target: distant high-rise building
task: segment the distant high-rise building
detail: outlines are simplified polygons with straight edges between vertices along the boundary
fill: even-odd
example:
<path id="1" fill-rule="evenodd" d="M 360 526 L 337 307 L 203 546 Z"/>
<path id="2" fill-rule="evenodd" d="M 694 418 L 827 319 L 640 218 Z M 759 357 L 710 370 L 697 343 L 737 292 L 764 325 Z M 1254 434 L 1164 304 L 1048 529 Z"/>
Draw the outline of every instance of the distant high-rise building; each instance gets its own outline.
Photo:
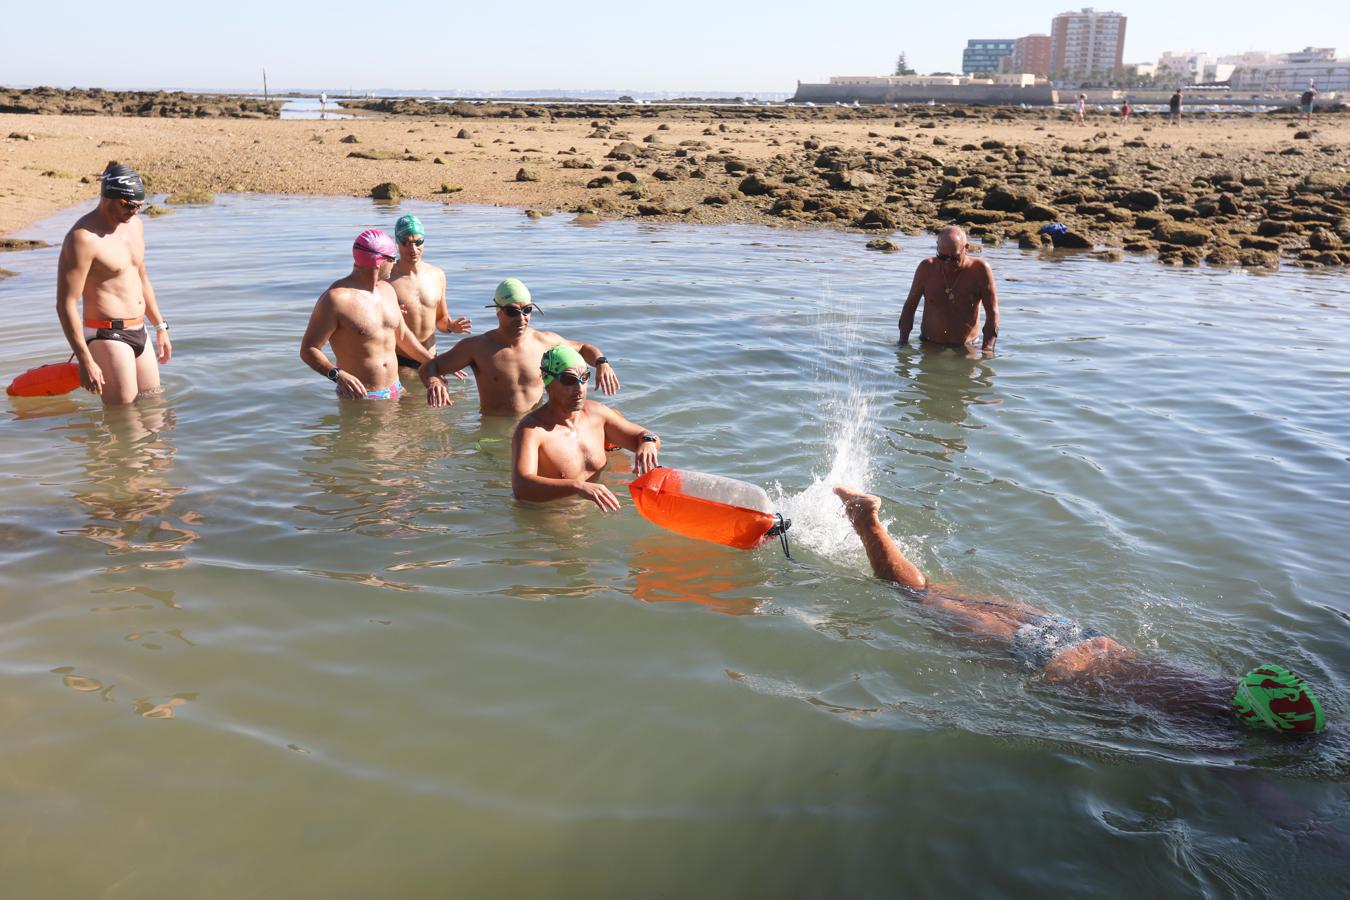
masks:
<path id="1" fill-rule="evenodd" d="M 1100 12 L 1093 8 L 1084 8 L 1077 12 L 1065 12 L 1053 18 L 1051 33 L 1050 72 L 1052 77 L 1065 80 L 1084 80 L 1112 73 L 1122 67 L 1124 42 L 1126 29 L 1126 16 L 1115 12 Z"/>
<path id="2" fill-rule="evenodd" d="M 968 41 L 963 54 L 962 73 L 968 75 L 983 73 L 996 73 L 1000 70 L 999 61 L 1003 58 L 1012 55 L 1015 42 L 1011 39 L 977 39 Z"/>
<path id="3" fill-rule="evenodd" d="M 1049 77 L 1050 68 L 1051 36 L 1042 34 L 1032 34 L 1015 39 L 1013 51 L 1005 65 L 1010 72 L 1033 74 L 1042 77 Z"/>

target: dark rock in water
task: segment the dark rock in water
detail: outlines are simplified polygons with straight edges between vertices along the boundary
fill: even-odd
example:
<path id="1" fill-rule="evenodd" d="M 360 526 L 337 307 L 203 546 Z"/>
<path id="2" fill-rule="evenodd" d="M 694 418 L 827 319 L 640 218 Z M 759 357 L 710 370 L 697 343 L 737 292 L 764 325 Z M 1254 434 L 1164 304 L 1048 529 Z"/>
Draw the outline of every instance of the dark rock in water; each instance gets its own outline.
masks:
<path id="1" fill-rule="evenodd" d="M 1162 197 L 1156 191 L 1145 189 L 1127 192 L 1118 202 L 1120 207 L 1137 212 L 1146 212 L 1159 208 L 1162 203 Z"/>
<path id="2" fill-rule="evenodd" d="M 1105 262 L 1119 262 L 1124 260 L 1124 251 L 1112 248 L 1094 252 L 1092 257 Z"/>
<path id="3" fill-rule="evenodd" d="M 896 252 L 899 248 L 892 242 L 885 239 L 874 239 L 867 242 L 865 246 L 867 250 L 886 252 Z"/>
<path id="4" fill-rule="evenodd" d="M 986 192 L 982 205 L 984 209 L 1008 212 L 1022 212 L 1032 202 L 1032 198 L 1005 185 L 997 185 Z"/>
<path id="5" fill-rule="evenodd" d="M 883 207 L 873 207 L 864 213 L 857 223 L 859 227 L 892 230 L 898 227 L 898 223 L 891 211 Z"/>
<path id="6" fill-rule="evenodd" d="M 356 144 L 360 142 L 356 135 L 350 133 L 339 140 L 340 143 L 349 144 Z"/>
<path id="7" fill-rule="evenodd" d="M 602 188 L 612 186 L 615 182 L 613 178 L 607 175 L 602 175 L 587 181 L 586 188 Z"/>
<path id="8" fill-rule="evenodd" d="M 1209 229 L 1180 222 L 1161 222 L 1154 228 L 1154 238 L 1161 242 L 1174 245 L 1188 247 L 1199 247 L 1211 241 L 1213 236 Z"/>
<path id="9" fill-rule="evenodd" d="M 535 172 L 529 169 L 522 167 L 517 172 L 514 180 L 518 182 L 536 182 L 540 180 L 540 176 Z"/>
<path id="10" fill-rule="evenodd" d="M 404 194 L 396 183 L 386 182 L 374 186 L 371 190 L 370 195 L 373 199 L 391 201 L 400 201 Z"/>
<path id="11" fill-rule="evenodd" d="M 1020 249 L 1038 249 L 1043 246 L 1043 242 L 1039 236 L 1025 233 L 1018 238 L 1018 245 Z"/>
<path id="12" fill-rule="evenodd" d="M 1056 249 L 1094 249 L 1094 243 L 1081 235 L 1070 231 L 1053 239 L 1053 243 Z"/>
<path id="13" fill-rule="evenodd" d="M 10 238 L 0 238 L 0 251 L 23 251 L 43 248 L 49 246 L 47 242 L 39 240 L 34 240 Z"/>
<path id="14" fill-rule="evenodd" d="M 1239 255 L 1239 263 L 1244 267 L 1254 268 L 1275 269 L 1279 268 L 1279 257 L 1276 253 L 1252 249 L 1242 251 Z"/>
<path id="15" fill-rule="evenodd" d="M 1209 252 L 1205 258 L 1207 263 L 1212 266 L 1233 266 L 1239 263 L 1240 257 L 1237 250 L 1229 246 L 1218 246 Z"/>

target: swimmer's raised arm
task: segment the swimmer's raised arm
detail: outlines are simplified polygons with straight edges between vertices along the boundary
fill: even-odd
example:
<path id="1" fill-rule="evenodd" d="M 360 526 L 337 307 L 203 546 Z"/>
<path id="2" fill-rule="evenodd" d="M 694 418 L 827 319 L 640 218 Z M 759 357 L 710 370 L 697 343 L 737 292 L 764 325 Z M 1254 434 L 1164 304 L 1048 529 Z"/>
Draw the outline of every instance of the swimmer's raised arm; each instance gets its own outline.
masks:
<path id="1" fill-rule="evenodd" d="M 927 586 L 926 578 L 918 568 L 905 557 L 886 530 L 879 517 L 880 501 L 878 497 L 840 485 L 833 490 L 844 505 L 845 513 L 862 543 L 875 577 L 919 591 Z"/>
<path id="2" fill-rule="evenodd" d="M 437 308 L 435 329 L 443 333 L 468 333 L 471 329 L 471 320 L 467 317 L 451 318 L 448 309 L 446 298 L 446 276 L 442 270 L 438 275 L 439 287 L 439 299 Z"/>
<path id="3" fill-rule="evenodd" d="M 605 395 L 614 395 L 620 388 L 620 383 L 613 367 L 597 346 L 583 342 L 558 339 L 565 343 L 580 354 L 586 362 L 594 367 L 596 375 L 596 384 Z"/>

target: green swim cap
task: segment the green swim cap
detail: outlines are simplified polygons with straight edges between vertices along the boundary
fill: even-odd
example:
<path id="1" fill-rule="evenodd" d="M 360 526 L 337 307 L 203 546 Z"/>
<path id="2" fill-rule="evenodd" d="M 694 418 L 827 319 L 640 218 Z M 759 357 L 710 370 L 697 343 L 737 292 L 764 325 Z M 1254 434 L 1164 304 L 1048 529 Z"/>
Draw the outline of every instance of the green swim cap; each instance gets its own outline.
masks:
<path id="1" fill-rule="evenodd" d="M 558 344 L 544 354 L 541 361 L 541 368 L 544 384 L 549 385 L 560 373 L 573 368 L 586 368 L 587 364 L 583 357 L 568 344 Z"/>
<path id="2" fill-rule="evenodd" d="M 497 306 L 520 305 L 528 305 L 532 303 L 531 294 L 524 284 L 516 278 L 508 278 L 500 283 L 497 287 L 494 294 L 494 302 Z"/>
<path id="3" fill-rule="evenodd" d="M 1321 704 L 1300 677 L 1280 666 L 1267 663 L 1240 677 L 1232 703 L 1240 722 L 1251 727 L 1268 729 L 1283 733 L 1319 733 L 1326 727 Z"/>
<path id="4" fill-rule="evenodd" d="M 425 232 L 423 225 L 415 215 L 407 214 L 397 220 L 395 228 L 395 236 L 397 241 L 401 243 L 409 236 L 424 236 Z"/>

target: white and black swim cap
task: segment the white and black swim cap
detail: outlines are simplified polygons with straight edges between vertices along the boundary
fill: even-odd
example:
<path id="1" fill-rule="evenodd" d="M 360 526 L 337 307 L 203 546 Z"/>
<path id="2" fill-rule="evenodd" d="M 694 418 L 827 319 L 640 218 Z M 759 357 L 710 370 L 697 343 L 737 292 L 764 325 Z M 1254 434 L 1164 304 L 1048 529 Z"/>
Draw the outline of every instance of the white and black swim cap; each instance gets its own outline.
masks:
<path id="1" fill-rule="evenodd" d="M 145 197 L 145 189 L 142 179 L 136 171 L 127 165 L 115 164 L 108 167 L 103 174 L 101 180 L 101 193 L 102 197 L 126 199 L 136 201 L 142 201 Z"/>

